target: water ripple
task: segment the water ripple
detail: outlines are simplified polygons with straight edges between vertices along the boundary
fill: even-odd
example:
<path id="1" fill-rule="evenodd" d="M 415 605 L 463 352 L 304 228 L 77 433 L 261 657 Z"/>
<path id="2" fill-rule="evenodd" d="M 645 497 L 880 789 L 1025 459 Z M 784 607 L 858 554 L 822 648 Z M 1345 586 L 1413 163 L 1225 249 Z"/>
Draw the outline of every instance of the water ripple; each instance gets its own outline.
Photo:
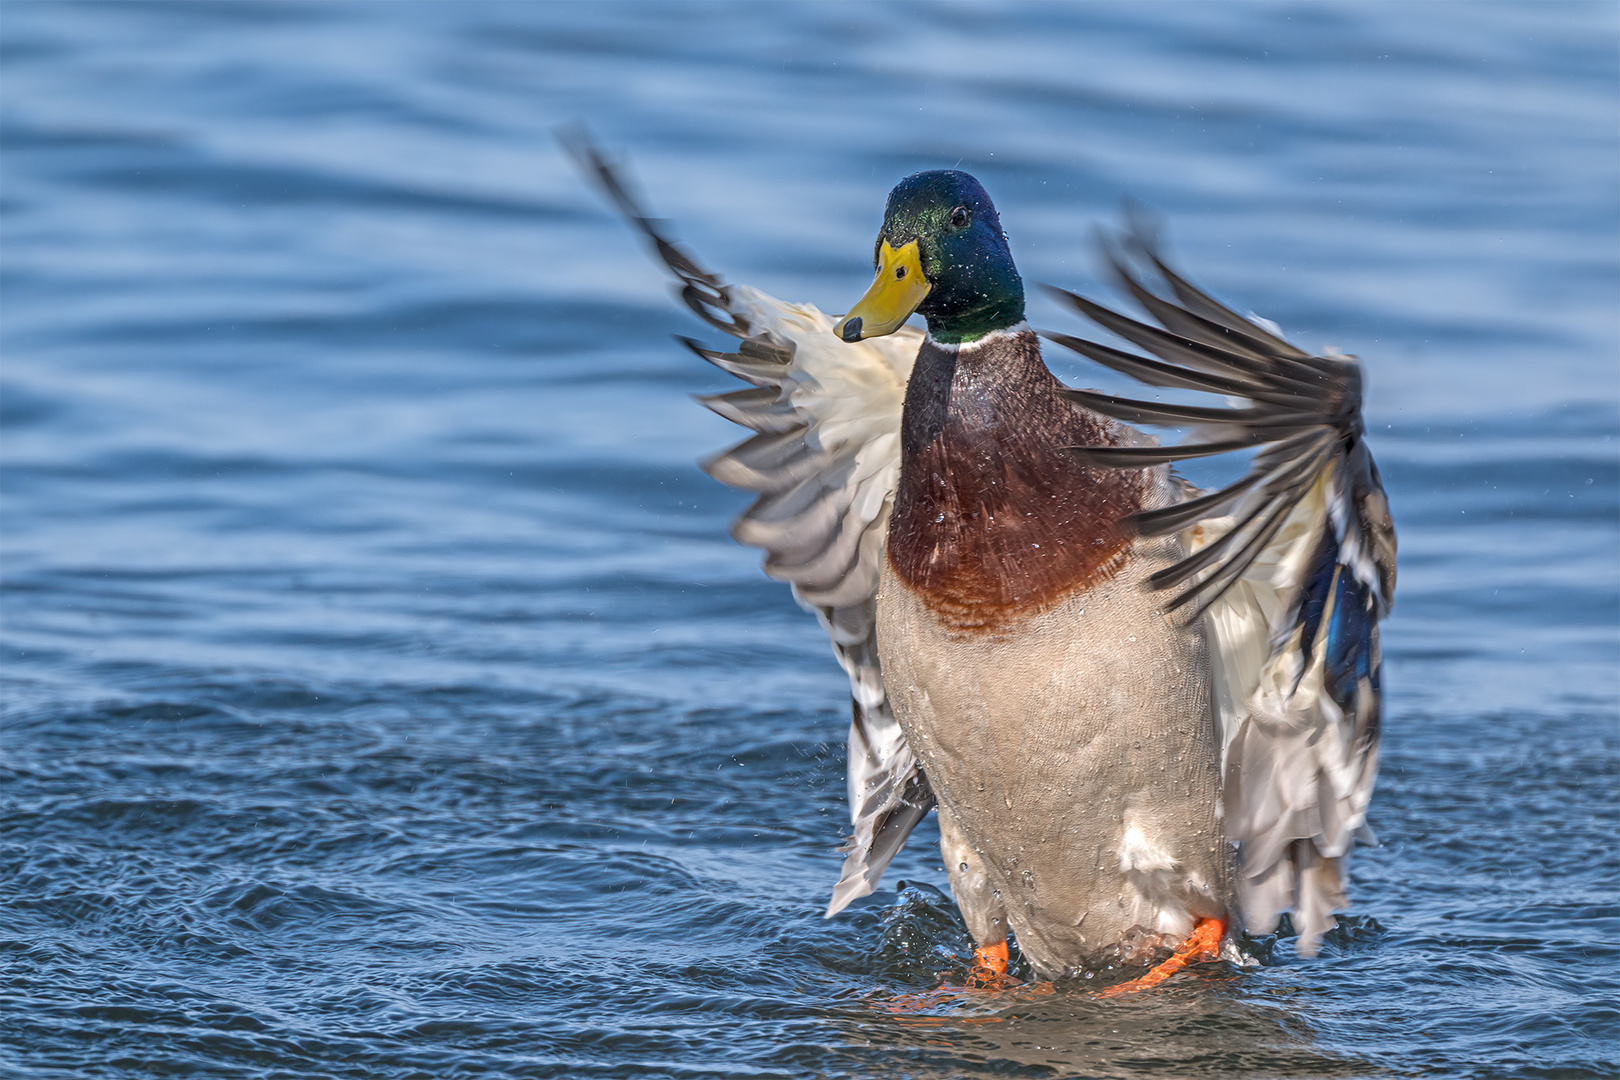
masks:
<path id="1" fill-rule="evenodd" d="M 1011 6 L 327 5 L 9 5 L 0 197 L 5 696 L 0 721 L 0 1057 L 16 1077 L 825 1077 L 1608 1076 L 1616 1071 L 1616 834 L 1620 476 L 1614 380 L 1619 69 L 1612 9 L 1578 5 Z M 1357 854 L 1350 912 L 1313 962 L 1295 958 L 1289 929 L 1244 941 L 1256 967 L 1209 966 L 1139 1000 L 1099 1001 L 1082 982 L 1053 993 L 915 1000 L 969 955 L 926 822 L 876 894 L 822 920 L 844 826 L 842 677 L 817 628 L 724 532 L 744 503 L 692 464 L 738 435 L 683 396 L 730 387 L 668 340 L 702 332 L 552 143 L 552 127 L 582 117 L 632 154 L 654 202 L 711 263 L 780 295 L 841 311 L 862 285 L 883 192 L 905 171 L 960 164 L 995 191 L 1025 277 L 1095 289 L 1086 237 L 1129 194 L 1165 213 L 1178 256 L 1220 294 L 1367 360 L 1370 428 L 1402 534 L 1401 592 L 1388 634 L 1387 758 L 1370 819 L 1384 844 Z M 1056 359 L 1063 377 L 1087 385 L 1109 375 Z M 1059 326 L 1062 313 L 1032 298 L 1033 320 Z"/>

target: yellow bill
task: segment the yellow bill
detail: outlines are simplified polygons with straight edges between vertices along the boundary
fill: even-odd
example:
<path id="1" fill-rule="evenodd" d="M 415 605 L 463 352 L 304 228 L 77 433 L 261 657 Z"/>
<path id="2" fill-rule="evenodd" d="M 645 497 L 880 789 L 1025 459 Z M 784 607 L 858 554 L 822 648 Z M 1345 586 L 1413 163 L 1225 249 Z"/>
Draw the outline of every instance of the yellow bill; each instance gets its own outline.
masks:
<path id="1" fill-rule="evenodd" d="M 842 340 L 849 342 L 890 334 L 900 328 L 928 294 L 932 286 L 921 270 L 918 242 L 914 239 L 896 248 L 885 241 L 879 243 L 876 275 L 871 285 L 855 306 L 834 329 Z"/>

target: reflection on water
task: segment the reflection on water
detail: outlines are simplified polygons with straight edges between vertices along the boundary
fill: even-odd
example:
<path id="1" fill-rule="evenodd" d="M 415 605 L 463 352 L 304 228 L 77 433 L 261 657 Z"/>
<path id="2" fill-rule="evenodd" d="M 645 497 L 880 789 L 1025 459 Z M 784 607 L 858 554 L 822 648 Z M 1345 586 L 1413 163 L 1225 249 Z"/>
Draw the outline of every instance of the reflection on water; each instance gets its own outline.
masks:
<path id="1" fill-rule="evenodd" d="M 677 1076 L 1612 1075 L 1616 955 L 1616 551 L 1617 17 L 1609 5 L 576 6 L 572 5 L 5 5 L 0 234 L 4 708 L 0 793 L 0 957 L 8 1076 Z M 554 146 L 552 128 L 580 118 L 629 154 L 652 202 L 712 264 L 778 295 L 837 310 L 864 287 L 884 195 L 901 174 L 932 166 L 971 168 L 994 194 L 1025 278 L 1098 291 L 1088 232 L 1132 195 L 1165 214 L 1176 257 L 1223 298 L 1367 360 L 1372 435 L 1401 530 L 1401 592 L 1388 633 L 1387 759 L 1370 817 L 1384 844 L 1356 857 L 1349 928 L 1312 963 L 1256 940 L 1262 966 L 1183 975 L 1149 998 L 1098 1002 L 1079 988 L 892 1012 L 966 952 L 927 824 L 894 865 L 886 888 L 832 921 L 820 919 L 843 826 L 844 682 L 818 629 L 724 532 L 743 502 L 693 465 L 738 434 L 684 395 L 732 388 L 668 339 L 703 332 Z M 1106 387 L 1105 373 L 1059 358 L 1064 379 Z M 1037 297 L 1032 321 L 1063 328 L 1064 314 Z"/>
<path id="2" fill-rule="evenodd" d="M 1137 1002 L 1100 1001 L 1072 993 L 1015 1001 L 1004 1014 L 953 1019 L 864 1016 L 846 1021 L 849 1046 L 872 1048 L 894 1068 L 903 1062 L 909 1076 L 949 1077 L 966 1066 L 993 1066 L 995 1075 L 1117 1077 L 1150 1076 L 1358 1077 L 1381 1071 L 1364 1060 L 1323 1050 L 1300 1015 L 1310 1004 L 1283 990 L 1268 1002 L 1252 999 L 1201 976 L 1197 986 L 1182 985 Z"/>
<path id="3" fill-rule="evenodd" d="M 1014 972 L 1024 975 L 1024 984 L 1001 994 L 937 989 L 942 975 L 959 986 L 972 945 L 948 895 L 929 885 L 900 885 L 899 903 L 883 913 L 884 932 L 876 957 L 881 988 L 865 994 L 835 1018 L 848 1054 L 877 1051 L 890 1065 L 903 1061 L 912 1076 L 950 1076 L 966 1062 L 995 1065 L 997 1075 L 1172 1076 L 1365 1076 L 1378 1067 L 1349 1053 L 1322 1047 L 1301 1015 L 1308 1012 L 1307 988 L 1273 983 L 1264 997 L 1248 993 L 1247 972 L 1276 949 L 1277 940 L 1245 938 L 1246 965 L 1205 964 L 1153 994 L 1102 1000 L 1081 978 L 1054 985 L 1033 981 L 1015 956 Z M 1353 948 L 1372 937 L 1352 915 L 1347 932 L 1335 932 L 1331 945 Z"/>

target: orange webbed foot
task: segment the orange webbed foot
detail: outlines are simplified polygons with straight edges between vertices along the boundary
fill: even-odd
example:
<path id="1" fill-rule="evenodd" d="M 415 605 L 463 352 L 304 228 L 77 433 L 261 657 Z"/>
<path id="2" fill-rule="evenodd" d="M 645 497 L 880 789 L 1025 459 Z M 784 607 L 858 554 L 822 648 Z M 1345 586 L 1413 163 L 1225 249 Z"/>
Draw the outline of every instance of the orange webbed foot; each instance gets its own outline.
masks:
<path id="1" fill-rule="evenodd" d="M 976 948 L 971 966 L 965 981 L 965 986 L 972 989 L 991 990 L 1003 989 L 1018 982 L 1007 975 L 1010 962 L 1009 948 L 1006 939 L 996 944 Z"/>
<path id="2" fill-rule="evenodd" d="M 1007 941 L 995 944 L 976 948 L 969 968 L 960 985 L 950 982 L 953 973 L 943 971 L 937 975 L 943 982 L 934 989 L 919 993 L 906 993 L 882 1000 L 872 999 L 877 1006 L 887 1012 L 908 1019 L 933 1021 L 921 1015 L 946 1006 L 979 1008 L 988 1004 L 979 995 L 984 992 L 1004 993 L 1016 990 L 1020 996 L 1038 997 L 1053 994 L 1052 983 L 1027 984 L 1010 974 L 1010 951 Z M 1008 1016 L 975 1016 L 953 1015 L 952 1022 L 971 1023 L 1002 1022 Z"/>
<path id="3" fill-rule="evenodd" d="M 1100 997 L 1112 997 L 1150 989 L 1165 981 L 1190 963 L 1212 961 L 1219 958 L 1221 945 L 1227 926 L 1225 920 L 1205 918 L 1199 920 L 1190 937 L 1177 948 L 1172 956 L 1140 977 L 1099 991 Z"/>

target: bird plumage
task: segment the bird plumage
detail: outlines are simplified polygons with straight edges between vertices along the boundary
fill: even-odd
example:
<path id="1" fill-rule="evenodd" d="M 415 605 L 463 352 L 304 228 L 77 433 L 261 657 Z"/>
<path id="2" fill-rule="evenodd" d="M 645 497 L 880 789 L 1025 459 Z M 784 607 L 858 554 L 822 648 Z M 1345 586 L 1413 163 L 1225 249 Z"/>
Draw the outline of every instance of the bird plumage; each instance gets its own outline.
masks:
<path id="1" fill-rule="evenodd" d="M 700 400 L 757 434 L 704 466 L 716 478 L 760 496 L 732 530 L 823 624 L 852 683 L 849 788 L 853 832 L 827 914 L 870 892 L 912 828 L 937 803 L 953 890 L 979 944 L 1001 940 L 1010 926 L 1039 971 L 1054 976 L 1147 934 L 1184 935 L 1194 919 L 1240 914 L 1250 929 L 1266 930 L 1291 909 L 1311 953 L 1342 903 L 1345 857 L 1364 825 L 1377 759 L 1380 680 L 1378 626 L 1394 595 L 1394 533 L 1360 420 L 1360 369 L 1351 357 L 1308 355 L 1259 322 L 1236 314 L 1173 273 L 1142 233 L 1106 247 L 1125 287 L 1158 325 L 1137 321 L 1067 292 L 1060 299 L 1149 356 L 1064 334 L 1050 339 L 1150 385 L 1215 393 L 1246 402 L 1224 407 L 1171 405 L 1065 388 L 1050 374 L 1022 317 L 1022 290 L 989 198 L 968 174 L 945 171 L 908 178 L 890 196 L 872 290 L 842 321 L 710 275 L 642 211 L 598 149 L 576 138 L 570 148 L 680 280 L 682 299 L 710 324 L 742 340 L 732 354 L 687 344 L 753 388 Z M 1175 460 L 1252 449 L 1250 473 L 1218 492 L 1198 492 L 1169 472 Z M 1199 441 L 1163 447 L 1128 424 L 1191 427 Z M 896 295 L 928 318 L 927 336 L 894 320 Z M 1148 289 L 1140 266 L 1158 275 L 1172 299 Z"/>

